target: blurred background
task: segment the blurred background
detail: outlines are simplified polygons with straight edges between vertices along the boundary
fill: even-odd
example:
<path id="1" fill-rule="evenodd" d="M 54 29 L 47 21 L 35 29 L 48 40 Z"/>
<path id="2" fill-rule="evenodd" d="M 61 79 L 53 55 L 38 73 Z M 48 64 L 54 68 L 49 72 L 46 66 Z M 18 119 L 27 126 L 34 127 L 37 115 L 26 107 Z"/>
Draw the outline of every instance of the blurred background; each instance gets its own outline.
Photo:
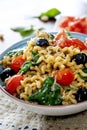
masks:
<path id="1" fill-rule="evenodd" d="M 52 21 L 44 22 L 37 18 L 33 18 L 31 17 L 37 16 L 43 12 L 49 10 L 47 9 L 56 8 L 61 11 L 61 15 L 68 16 L 77 16 L 75 17 L 87 16 L 87 0 L 53 0 L 43 0 L 45 1 L 39 0 L 13 0 L 15 1 L 9 0 L 0 0 L 0 38 L 1 36 L 0 45 L 0 53 L 6 49 L 6 48 L 10 46 L 16 42 L 17 42 L 23 39 L 25 37 L 21 37 L 20 34 L 15 32 L 11 30 L 11 28 L 25 26 L 29 26 L 33 25 L 36 28 L 43 28 L 47 31 L 55 31 L 54 28 L 57 20 L 59 16 L 57 18 L 56 16 L 56 21 Z"/>

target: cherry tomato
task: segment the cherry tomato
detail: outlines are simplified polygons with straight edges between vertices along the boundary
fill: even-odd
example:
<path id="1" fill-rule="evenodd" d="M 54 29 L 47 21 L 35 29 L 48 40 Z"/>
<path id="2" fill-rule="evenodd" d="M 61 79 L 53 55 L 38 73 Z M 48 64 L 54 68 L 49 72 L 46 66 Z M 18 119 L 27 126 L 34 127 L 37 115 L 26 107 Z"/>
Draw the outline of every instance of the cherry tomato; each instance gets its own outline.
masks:
<path id="1" fill-rule="evenodd" d="M 60 43 L 62 43 L 60 44 L 64 46 L 64 44 L 67 38 L 67 36 L 64 30 L 61 30 L 55 37 L 53 42 L 54 44 L 54 46 L 59 45 Z"/>
<path id="2" fill-rule="evenodd" d="M 6 84 L 6 89 L 10 94 L 14 94 L 16 92 L 17 88 L 18 87 L 19 87 L 21 79 L 22 81 L 23 79 L 23 75 L 15 75 L 10 78 L 9 79 Z"/>
<path id="3" fill-rule="evenodd" d="M 75 47 L 76 48 L 77 47 L 81 50 L 87 50 L 87 45 L 86 47 L 85 43 L 80 40 L 76 38 L 74 38 L 70 40 L 71 45 Z"/>
<path id="4" fill-rule="evenodd" d="M 76 38 L 69 39 L 64 31 L 65 30 L 62 31 L 58 34 L 57 35 L 54 40 L 54 46 L 58 45 L 59 46 L 62 48 L 67 47 L 73 46 L 73 47 L 77 48 L 77 47 L 81 50 L 87 50 L 87 45 L 86 47 L 85 43 L 80 40 Z"/>
<path id="5" fill-rule="evenodd" d="M 13 59 L 11 63 L 11 68 L 17 73 L 21 67 L 22 65 L 25 61 L 25 60 L 22 55 L 20 55 L 14 58 Z"/>
<path id="6" fill-rule="evenodd" d="M 71 84 L 74 79 L 74 75 L 71 69 L 67 68 L 65 69 L 58 70 L 53 73 L 53 77 L 55 78 L 56 82 L 60 84 L 60 85 L 67 86 Z"/>

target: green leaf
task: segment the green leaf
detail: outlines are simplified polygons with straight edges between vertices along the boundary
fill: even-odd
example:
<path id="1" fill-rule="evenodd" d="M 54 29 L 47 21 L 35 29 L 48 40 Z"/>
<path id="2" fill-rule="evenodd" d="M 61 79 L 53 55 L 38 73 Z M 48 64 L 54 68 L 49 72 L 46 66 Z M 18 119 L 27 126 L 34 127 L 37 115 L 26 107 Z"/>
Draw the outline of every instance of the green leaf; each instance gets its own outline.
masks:
<path id="1" fill-rule="evenodd" d="M 26 37 L 31 35 L 35 32 L 36 28 L 35 30 L 33 26 L 29 26 L 31 27 L 21 27 L 11 28 L 11 30 L 13 30 L 15 32 L 19 32 L 22 37 Z M 37 30 L 41 31 L 42 30 L 45 28 L 38 28 Z"/>
<path id="2" fill-rule="evenodd" d="M 37 53 L 33 51 L 32 50 L 32 55 L 35 63 L 36 62 L 37 62 L 39 58 L 39 57 L 38 53 Z"/>
<path id="3" fill-rule="evenodd" d="M 23 50 L 18 50 L 16 51 L 9 51 L 6 55 L 11 57 L 16 56 L 23 54 Z"/>
<path id="4" fill-rule="evenodd" d="M 41 20 L 41 17 L 46 16 L 50 19 L 53 18 L 61 13 L 58 9 L 54 8 L 50 9 L 48 11 L 44 12 L 43 12 L 38 16 L 36 16 L 36 18 L 40 18 Z"/>
<path id="5" fill-rule="evenodd" d="M 73 36 L 70 32 L 68 28 L 66 28 L 66 32 L 68 36 L 72 38 Z"/>
<path id="6" fill-rule="evenodd" d="M 24 27 L 14 27 L 16 28 L 11 28 L 12 31 L 19 32 L 25 29 Z"/>
<path id="7" fill-rule="evenodd" d="M 87 81 L 87 76 L 83 76 L 80 74 L 79 73 L 80 78 L 84 80 L 86 83 Z M 87 73 L 87 68 L 83 68 L 82 71 L 85 73 Z"/>
<path id="8" fill-rule="evenodd" d="M 32 65 L 32 62 L 30 61 L 26 61 L 22 66 L 22 67 L 19 71 L 18 73 L 20 74 L 24 74 L 25 73 L 29 70 Z"/>
<path id="9" fill-rule="evenodd" d="M 83 68 L 82 71 L 85 73 L 87 73 L 87 68 Z"/>
<path id="10" fill-rule="evenodd" d="M 30 101 L 34 101 L 40 103 L 38 104 L 47 105 L 57 105 L 61 103 L 63 98 L 62 99 L 61 90 L 60 84 L 59 86 L 57 83 L 56 84 L 53 77 L 47 77 L 44 81 L 42 87 L 38 90 L 29 96 L 28 100 Z"/>
<path id="11" fill-rule="evenodd" d="M 85 76 L 83 76 L 79 74 L 80 78 L 83 79 L 86 83 L 87 81 L 87 77 Z"/>
<path id="12" fill-rule="evenodd" d="M 62 87 L 67 91 L 72 91 L 70 90 L 75 91 L 78 89 L 73 87 L 67 86 Z"/>

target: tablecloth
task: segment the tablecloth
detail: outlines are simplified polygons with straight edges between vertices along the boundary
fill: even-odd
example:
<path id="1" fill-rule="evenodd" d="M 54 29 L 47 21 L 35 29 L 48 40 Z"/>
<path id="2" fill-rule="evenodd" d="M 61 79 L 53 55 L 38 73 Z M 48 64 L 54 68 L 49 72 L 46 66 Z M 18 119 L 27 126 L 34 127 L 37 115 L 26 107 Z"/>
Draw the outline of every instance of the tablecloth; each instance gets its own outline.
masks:
<path id="1" fill-rule="evenodd" d="M 57 116 L 53 117 L 55 116 L 50 116 L 40 115 L 32 112 L 28 110 L 25 109 L 27 108 L 23 108 L 12 101 L 12 100 L 6 98 L 8 97 L 2 94 L 4 93 L 0 92 L 0 130 L 87 130 L 87 111 L 82 112 L 77 114 L 66 116 L 59 117 Z"/>

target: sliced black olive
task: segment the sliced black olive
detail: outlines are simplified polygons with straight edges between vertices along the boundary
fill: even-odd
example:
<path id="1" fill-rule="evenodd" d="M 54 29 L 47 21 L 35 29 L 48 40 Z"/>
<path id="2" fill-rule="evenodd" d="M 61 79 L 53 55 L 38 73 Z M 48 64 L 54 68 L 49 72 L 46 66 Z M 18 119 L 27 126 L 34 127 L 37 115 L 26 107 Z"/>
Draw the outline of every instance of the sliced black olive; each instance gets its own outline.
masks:
<path id="1" fill-rule="evenodd" d="M 37 39 L 36 44 L 36 45 L 41 46 L 48 46 L 49 44 L 48 40 L 44 38 L 39 38 L 41 39 Z"/>
<path id="2" fill-rule="evenodd" d="M 14 75 L 15 73 L 11 68 L 7 68 L 5 69 L 0 73 L 0 77 L 2 81 L 3 81 L 10 76 Z"/>
<path id="3" fill-rule="evenodd" d="M 85 53 L 80 53 L 78 54 L 73 56 L 71 60 L 71 61 L 74 60 L 75 61 L 77 65 L 82 64 L 83 64 L 87 63 L 87 57 Z"/>
<path id="4" fill-rule="evenodd" d="M 81 88 L 79 89 L 78 90 L 76 96 L 76 98 L 77 102 L 81 102 L 87 100 L 87 89 L 85 88 Z"/>

